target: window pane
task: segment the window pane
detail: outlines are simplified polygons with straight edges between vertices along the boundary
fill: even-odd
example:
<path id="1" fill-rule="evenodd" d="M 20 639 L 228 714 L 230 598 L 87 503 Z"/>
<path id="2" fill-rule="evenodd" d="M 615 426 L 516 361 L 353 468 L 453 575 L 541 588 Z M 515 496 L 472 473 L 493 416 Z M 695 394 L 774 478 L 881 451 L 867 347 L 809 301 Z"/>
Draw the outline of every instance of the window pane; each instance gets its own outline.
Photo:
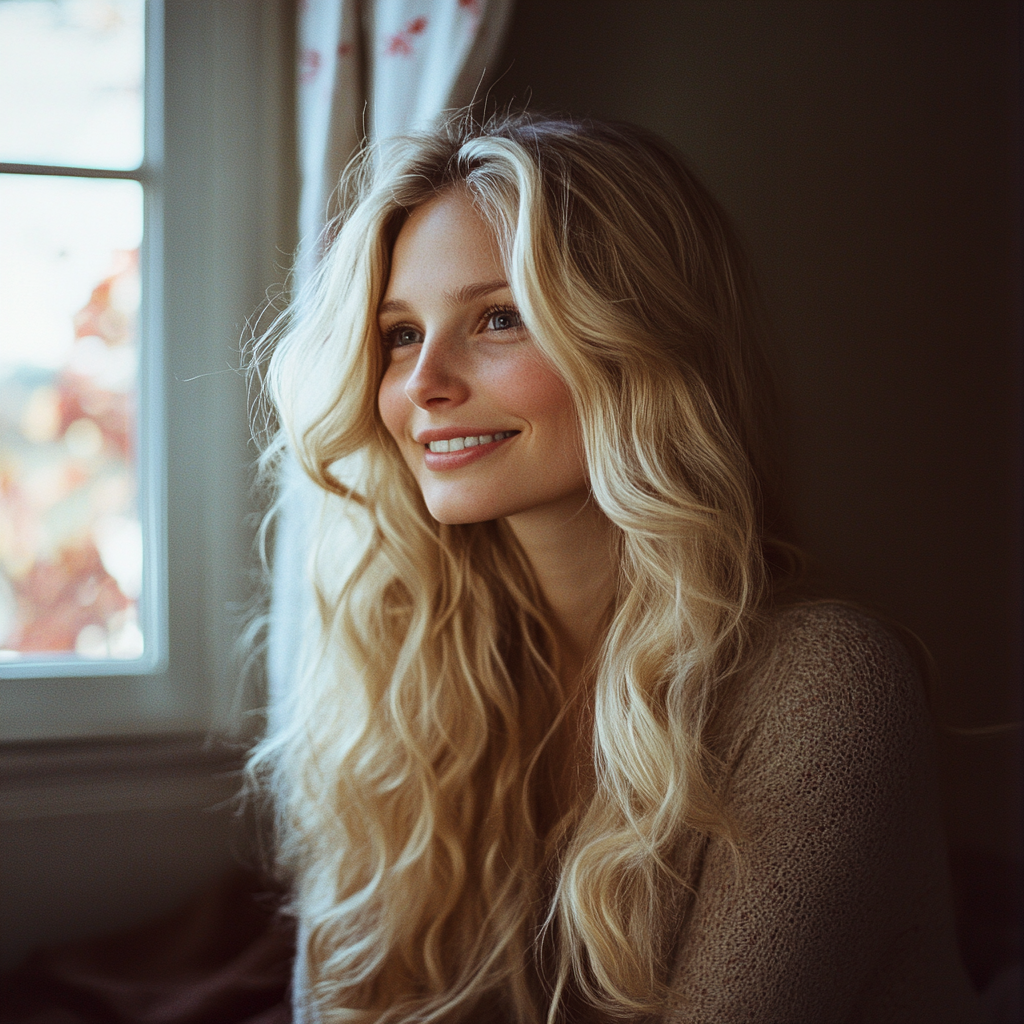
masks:
<path id="1" fill-rule="evenodd" d="M 0 438 L 0 657 L 10 659 L 43 652 L 61 652 L 87 658 L 136 659 L 144 654 L 139 609 L 143 566 L 142 533 L 137 507 L 136 414 L 138 395 L 139 248 L 142 235 L 142 187 L 134 181 L 0 175 Z"/>
<path id="2" fill-rule="evenodd" d="M 0 0 L 0 161 L 125 169 L 137 168 L 143 157 L 143 78 L 144 0 Z"/>

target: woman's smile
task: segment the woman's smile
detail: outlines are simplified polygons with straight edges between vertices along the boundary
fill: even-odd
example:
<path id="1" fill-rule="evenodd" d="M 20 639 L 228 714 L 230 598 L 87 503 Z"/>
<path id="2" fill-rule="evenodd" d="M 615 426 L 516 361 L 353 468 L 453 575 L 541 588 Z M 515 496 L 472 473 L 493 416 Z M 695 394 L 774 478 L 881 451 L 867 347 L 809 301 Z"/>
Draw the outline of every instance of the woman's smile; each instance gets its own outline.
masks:
<path id="1" fill-rule="evenodd" d="M 424 444 L 425 451 L 424 456 L 425 465 L 431 470 L 440 471 L 459 468 L 487 456 L 496 451 L 506 442 L 518 435 L 519 431 L 492 431 L 479 433 L 471 432 L 447 438 L 443 437 Z"/>
<path id="2" fill-rule="evenodd" d="M 468 523 L 518 515 L 542 509 L 571 516 L 586 500 L 589 490 L 575 410 L 568 389 L 524 325 L 510 290 L 493 231 L 477 211 L 467 193 L 453 190 L 413 211 L 395 242 L 389 281 L 379 311 L 380 337 L 388 359 L 377 397 L 381 417 L 418 482 L 431 514 L 442 523 Z"/>
<path id="3" fill-rule="evenodd" d="M 468 448 L 487 446 L 515 435 L 519 431 L 493 431 L 471 432 L 464 435 L 459 435 L 424 441 L 425 446 L 430 452 L 439 453 L 456 452 Z"/>

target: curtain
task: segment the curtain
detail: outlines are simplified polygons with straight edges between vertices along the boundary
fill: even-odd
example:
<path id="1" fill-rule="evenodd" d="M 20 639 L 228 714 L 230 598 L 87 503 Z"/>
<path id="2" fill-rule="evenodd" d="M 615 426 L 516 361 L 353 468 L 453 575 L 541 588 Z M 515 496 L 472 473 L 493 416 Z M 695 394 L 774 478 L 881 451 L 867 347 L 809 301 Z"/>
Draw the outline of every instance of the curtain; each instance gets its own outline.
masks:
<path id="1" fill-rule="evenodd" d="M 444 110 L 465 106 L 484 91 L 498 55 L 514 0 L 299 0 L 297 132 L 300 179 L 299 229 L 300 244 L 295 277 L 299 285 L 309 276 L 319 256 L 319 243 L 332 195 L 344 167 L 365 140 L 371 142 L 428 124 Z M 307 570 L 307 538 L 319 497 L 314 485 L 292 463 L 287 470 L 275 540 L 268 657 L 270 729 L 274 729 L 285 711 L 305 629 L 314 608 Z"/>

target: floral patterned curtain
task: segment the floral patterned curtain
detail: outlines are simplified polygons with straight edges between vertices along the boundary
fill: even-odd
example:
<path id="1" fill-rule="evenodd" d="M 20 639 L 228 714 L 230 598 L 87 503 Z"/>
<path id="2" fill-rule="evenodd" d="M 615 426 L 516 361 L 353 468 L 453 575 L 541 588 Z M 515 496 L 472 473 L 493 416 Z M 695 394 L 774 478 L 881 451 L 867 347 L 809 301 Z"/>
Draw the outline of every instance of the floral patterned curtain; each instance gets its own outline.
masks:
<path id="1" fill-rule="evenodd" d="M 298 152 L 301 186 L 299 213 L 300 247 L 296 275 L 300 284 L 314 266 L 330 199 L 346 163 L 365 140 L 372 142 L 428 123 L 444 110 L 465 106 L 481 91 L 493 73 L 514 0 L 300 0 L 298 30 Z M 306 572 L 306 527 L 318 499 L 314 488 L 295 468 L 287 484 L 276 536 L 269 647 L 271 729 L 286 699 L 292 672 L 297 664 L 300 639 L 313 604 Z"/>

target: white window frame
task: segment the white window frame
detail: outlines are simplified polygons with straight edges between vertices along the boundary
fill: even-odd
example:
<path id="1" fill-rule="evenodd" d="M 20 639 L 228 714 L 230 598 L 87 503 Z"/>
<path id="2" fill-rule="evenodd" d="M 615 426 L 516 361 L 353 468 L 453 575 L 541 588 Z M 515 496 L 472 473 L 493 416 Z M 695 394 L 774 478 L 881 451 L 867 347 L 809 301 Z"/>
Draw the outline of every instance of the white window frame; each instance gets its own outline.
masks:
<path id="1" fill-rule="evenodd" d="M 142 164 L 134 170 L 0 162 L 1 174 L 100 180 L 126 180 L 138 182 L 143 188 L 144 232 L 140 250 L 140 273 L 143 283 L 139 328 L 138 412 L 135 435 L 138 513 L 144 536 L 145 555 L 142 593 L 139 605 L 145 648 L 142 658 L 120 661 L 111 658 L 89 659 L 76 655 L 31 655 L 22 660 L 0 661 L 0 679 L 45 679 L 158 674 L 167 668 L 167 585 L 165 500 L 165 460 L 166 442 L 163 417 L 162 342 L 162 206 L 160 189 L 163 145 L 163 0 L 143 0 L 145 25 L 144 156 Z"/>
<path id="2" fill-rule="evenodd" d="M 253 517 L 250 470 L 256 452 L 248 445 L 246 385 L 238 369 L 238 343 L 269 289 L 284 281 L 294 240 L 295 194 L 291 131 L 293 49 L 287 0 L 238 3 L 234 0 L 147 0 L 146 158 L 140 171 L 111 175 L 141 179 L 145 189 L 144 287 L 141 434 L 146 441 L 139 468 L 148 561 L 165 567 L 165 573 L 148 573 L 146 640 L 155 639 L 155 654 L 141 672 L 137 663 L 0 664 L 0 744 L 134 736 L 238 734 L 247 730 L 236 638 L 251 594 Z"/>

